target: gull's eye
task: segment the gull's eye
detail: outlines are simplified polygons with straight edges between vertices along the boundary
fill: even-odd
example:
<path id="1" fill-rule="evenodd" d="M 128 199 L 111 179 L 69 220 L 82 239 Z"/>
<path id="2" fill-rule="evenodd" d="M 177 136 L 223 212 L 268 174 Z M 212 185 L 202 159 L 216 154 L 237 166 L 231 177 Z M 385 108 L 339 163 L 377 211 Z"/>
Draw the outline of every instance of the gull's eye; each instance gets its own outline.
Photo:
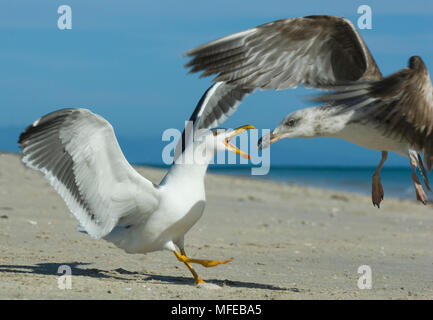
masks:
<path id="1" fill-rule="evenodd" d="M 289 119 L 286 123 L 287 126 L 291 127 L 295 125 L 297 121 L 294 119 Z"/>
<path id="2" fill-rule="evenodd" d="M 217 131 L 213 131 L 213 136 L 217 136 L 218 134 L 218 132 Z"/>

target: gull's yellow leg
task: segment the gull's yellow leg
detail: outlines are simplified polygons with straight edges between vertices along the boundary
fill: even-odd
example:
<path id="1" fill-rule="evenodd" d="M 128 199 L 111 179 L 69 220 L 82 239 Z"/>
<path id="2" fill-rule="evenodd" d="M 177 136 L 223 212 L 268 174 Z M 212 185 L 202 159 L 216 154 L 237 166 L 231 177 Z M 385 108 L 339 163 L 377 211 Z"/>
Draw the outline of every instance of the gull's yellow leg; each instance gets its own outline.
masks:
<path id="1" fill-rule="evenodd" d="M 190 258 L 185 255 L 185 250 L 181 249 L 182 254 L 180 254 L 175 250 L 174 249 L 174 253 L 179 261 L 186 263 L 194 263 L 199 264 L 205 267 L 213 267 L 218 265 L 227 263 L 233 260 L 232 258 L 225 260 L 214 260 L 196 259 Z"/>
<path id="2" fill-rule="evenodd" d="M 198 284 L 206 282 L 202 280 L 198 275 L 189 262 L 182 261 L 186 265 L 192 274 L 195 280 L 195 284 Z M 186 256 L 184 249 L 181 249 L 181 254 L 182 256 Z M 174 253 L 178 259 L 179 260 L 181 261 L 181 259 L 179 259 L 179 252 L 178 254 L 175 250 Z"/>

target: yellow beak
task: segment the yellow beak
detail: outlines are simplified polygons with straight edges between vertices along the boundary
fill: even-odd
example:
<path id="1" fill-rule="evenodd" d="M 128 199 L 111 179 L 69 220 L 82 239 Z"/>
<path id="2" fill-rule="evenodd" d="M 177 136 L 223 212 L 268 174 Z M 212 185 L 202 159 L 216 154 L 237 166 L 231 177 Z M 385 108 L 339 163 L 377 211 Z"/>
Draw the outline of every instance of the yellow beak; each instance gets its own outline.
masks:
<path id="1" fill-rule="evenodd" d="M 252 129 L 256 129 L 254 126 L 250 125 L 245 125 L 235 129 L 235 130 L 232 134 L 225 139 L 224 143 L 228 149 L 245 158 L 249 160 L 251 159 L 250 155 L 247 153 L 237 148 L 232 144 L 230 143 L 230 139 L 231 139 L 237 135 L 246 131 L 247 130 Z"/>

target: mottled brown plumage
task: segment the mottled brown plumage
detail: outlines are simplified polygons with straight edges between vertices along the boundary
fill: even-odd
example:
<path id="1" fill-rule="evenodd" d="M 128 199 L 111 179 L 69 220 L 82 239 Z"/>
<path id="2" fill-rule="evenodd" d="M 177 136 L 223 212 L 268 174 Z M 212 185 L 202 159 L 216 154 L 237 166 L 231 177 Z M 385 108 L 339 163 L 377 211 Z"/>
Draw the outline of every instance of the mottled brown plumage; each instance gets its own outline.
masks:
<path id="1" fill-rule="evenodd" d="M 420 57 L 411 57 L 408 67 L 388 77 L 383 77 L 370 52 L 354 25 L 347 18 L 328 16 L 310 16 L 301 18 L 292 18 L 275 21 L 213 41 L 198 47 L 186 53 L 191 59 L 186 66 L 191 68 L 190 72 L 202 72 L 201 76 L 216 75 L 215 82 L 250 90 L 261 89 L 279 89 L 295 88 L 300 85 L 335 91 L 316 99 L 330 104 L 317 108 L 309 108 L 300 114 L 296 112 L 286 116 L 282 123 L 272 132 L 269 144 L 284 138 L 299 136 L 331 136 L 341 138 L 374 150 L 382 150 L 382 159 L 373 177 L 372 196 L 373 204 L 379 207 L 384 195 L 379 174 L 389 150 L 409 157 L 412 169 L 412 177 L 417 195 L 417 199 L 425 203 L 427 198 L 416 175 L 416 167 L 420 168 L 426 187 L 430 189 L 428 181 L 419 152 L 424 151 L 424 158 L 429 172 L 433 163 L 433 120 L 432 115 L 433 88 L 426 68 Z M 295 124 L 285 123 L 286 118 L 289 122 L 295 121 L 296 116 L 304 116 L 304 120 Z M 314 115 L 314 126 L 307 121 Z"/>
<path id="2" fill-rule="evenodd" d="M 369 50 L 354 26 L 347 18 L 328 16 L 308 16 L 308 17 L 284 19 L 272 22 L 232 35 L 211 42 L 198 47 L 185 54 L 193 59 L 185 66 L 193 68 L 189 72 L 195 72 L 204 71 L 200 76 L 216 75 L 215 82 L 220 81 L 243 86 L 244 88 L 279 89 L 294 88 L 302 84 L 306 86 L 325 89 L 340 82 L 355 81 L 361 78 L 369 80 L 380 79 L 382 76 Z"/>
<path id="3" fill-rule="evenodd" d="M 429 171 L 432 169 L 433 157 L 433 89 L 427 68 L 420 57 L 414 56 L 409 59 L 408 67 L 380 80 L 346 85 L 342 90 L 329 94 L 324 94 L 315 100 L 330 102 L 357 110 L 357 121 L 374 122 L 383 130 L 384 134 L 405 141 L 420 153 L 424 149 L 424 160 Z"/>

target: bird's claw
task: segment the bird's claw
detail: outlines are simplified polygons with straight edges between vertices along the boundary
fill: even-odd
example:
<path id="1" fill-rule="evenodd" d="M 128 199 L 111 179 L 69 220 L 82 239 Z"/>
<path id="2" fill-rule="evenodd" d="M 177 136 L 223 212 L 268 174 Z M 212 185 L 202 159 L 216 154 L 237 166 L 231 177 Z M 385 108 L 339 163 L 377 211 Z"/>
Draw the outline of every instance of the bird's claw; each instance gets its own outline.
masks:
<path id="1" fill-rule="evenodd" d="M 378 175 L 373 175 L 372 182 L 372 201 L 374 206 L 377 206 L 377 208 L 380 208 L 380 204 L 384 197 L 384 193 L 382 185 L 380 180 L 380 176 Z"/>
<path id="2" fill-rule="evenodd" d="M 421 185 L 419 185 L 415 187 L 416 192 L 416 196 L 417 200 L 421 202 L 425 205 L 426 205 L 427 201 L 427 196 Z"/>

